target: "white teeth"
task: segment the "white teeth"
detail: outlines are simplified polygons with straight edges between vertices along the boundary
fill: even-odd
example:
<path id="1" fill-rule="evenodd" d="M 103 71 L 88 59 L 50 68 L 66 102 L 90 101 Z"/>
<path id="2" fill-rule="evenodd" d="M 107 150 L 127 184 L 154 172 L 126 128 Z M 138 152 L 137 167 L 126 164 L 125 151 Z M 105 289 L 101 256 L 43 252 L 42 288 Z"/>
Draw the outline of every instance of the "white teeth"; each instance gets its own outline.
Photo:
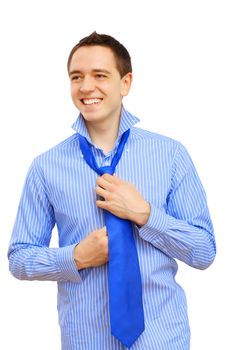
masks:
<path id="1" fill-rule="evenodd" d="M 84 99 L 82 100 L 84 104 L 89 105 L 98 103 L 102 100 L 100 99 L 97 98 L 93 99 Z"/>

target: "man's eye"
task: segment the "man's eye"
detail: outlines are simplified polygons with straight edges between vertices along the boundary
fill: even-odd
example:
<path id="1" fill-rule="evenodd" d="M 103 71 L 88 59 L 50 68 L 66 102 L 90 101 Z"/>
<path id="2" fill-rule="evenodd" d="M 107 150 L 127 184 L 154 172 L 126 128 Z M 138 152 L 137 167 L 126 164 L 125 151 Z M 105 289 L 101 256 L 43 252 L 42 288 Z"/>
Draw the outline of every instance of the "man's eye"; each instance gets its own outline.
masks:
<path id="1" fill-rule="evenodd" d="M 76 81 L 81 79 L 81 77 L 76 75 L 71 77 L 71 81 Z"/>
<path id="2" fill-rule="evenodd" d="M 98 79 L 102 79 L 106 78 L 106 76 L 102 74 L 97 74 L 96 77 Z"/>

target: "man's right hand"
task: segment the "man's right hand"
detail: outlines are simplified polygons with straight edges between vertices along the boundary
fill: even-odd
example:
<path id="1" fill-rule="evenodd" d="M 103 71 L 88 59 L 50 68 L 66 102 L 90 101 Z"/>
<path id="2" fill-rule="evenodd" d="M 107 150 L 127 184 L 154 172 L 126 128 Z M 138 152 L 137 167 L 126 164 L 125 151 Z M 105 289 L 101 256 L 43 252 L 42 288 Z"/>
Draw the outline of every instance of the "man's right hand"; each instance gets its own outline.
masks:
<path id="1" fill-rule="evenodd" d="M 105 225 L 102 229 L 96 230 L 92 232 L 86 237 L 78 243 L 74 250 L 74 259 L 77 266 L 79 270 L 84 268 L 100 266 L 108 262 L 108 238 L 107 233 Z"/>

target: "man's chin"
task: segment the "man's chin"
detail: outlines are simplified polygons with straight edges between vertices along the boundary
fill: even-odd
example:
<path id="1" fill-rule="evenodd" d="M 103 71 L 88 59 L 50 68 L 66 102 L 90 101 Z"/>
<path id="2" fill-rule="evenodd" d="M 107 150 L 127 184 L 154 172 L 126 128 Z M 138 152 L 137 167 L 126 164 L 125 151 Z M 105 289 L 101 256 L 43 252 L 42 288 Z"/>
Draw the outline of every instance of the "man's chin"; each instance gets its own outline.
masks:
<path id="1" fill-rule="evenodd" d="M 103 114 L 101 113 L 97 113 L 91 112 L 93 113 L 89 112 L 88 114 L 85 110 L 85 112 L 81 112 L 81 113 L 83 117 L 86 122 L 99 122 L 103 120 L 104 118 L 103 119 Z"/>

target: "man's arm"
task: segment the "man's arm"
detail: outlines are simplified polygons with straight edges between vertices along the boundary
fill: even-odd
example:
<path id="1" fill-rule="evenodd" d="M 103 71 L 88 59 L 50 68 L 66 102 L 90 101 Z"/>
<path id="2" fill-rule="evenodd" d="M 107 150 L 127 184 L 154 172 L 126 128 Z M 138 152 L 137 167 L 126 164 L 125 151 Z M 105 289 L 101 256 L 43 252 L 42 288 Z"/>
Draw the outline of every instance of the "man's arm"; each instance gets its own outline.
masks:
<path id="1" fill-rule="evenodd" d="M 171 182 L 171 189 L 163 209 L 157 207 L 152 203 L 148 204 L 133 185 L 114 176 L 108 175 L 104 175 L 97 180 L 97 184 L 96 193 L 105 198 L 105 201 L 97 201 L 97 206 L 107 210 L 120 217 L 129 219 L 134 222 L 139 226 L 139 234 L 141 238 L 149 242 L 169 256 L 180 260 L 195 268 L 204 269 L 208 267 L 213 261 L 216 253 L 213 229 L 206 201 L 205 193 L 190 157 L 184 147 L 180 145 L 174 160 Z"/>
<path id="2" fill-rule="evenodd" d="M 18 279 L 33 280 L 68 281 L 73 281 L 77 282 L 81 281 L 73 256 L 75 245 L 59 248 L 49 248 L 52 230 L 55 224 L 55 217 L 53 208 L 47 197 L 45 181 L 43 174 L 35 160 L 29 170 L 24 186 L 13 231 L 8 253 L 9 259 L 9 267 L 12 274 Z"/>

